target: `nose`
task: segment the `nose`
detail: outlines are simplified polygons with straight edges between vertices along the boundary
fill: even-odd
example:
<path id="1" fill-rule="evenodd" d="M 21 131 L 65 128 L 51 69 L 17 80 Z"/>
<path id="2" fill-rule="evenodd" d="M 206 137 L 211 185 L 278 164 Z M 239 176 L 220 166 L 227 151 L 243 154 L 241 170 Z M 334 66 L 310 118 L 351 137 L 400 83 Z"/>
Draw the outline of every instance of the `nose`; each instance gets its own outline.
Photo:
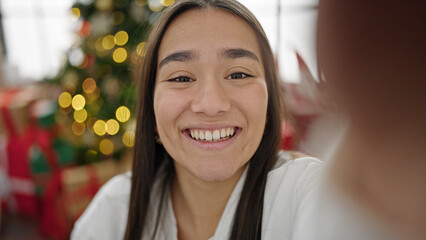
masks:
<path id="1" fill-rule="evenodd" d="M 223 112 L 229 111 L 231 107 L 231 103 L 227 92 L 220 79 L 210 78 L 206 79 L 199 79 L 199 87 L 197 92 L 194 96 L 193 100 L 191 104 L 191 110 L 196 113 L 202 113 L 208 116 L 214 116 Z"/>

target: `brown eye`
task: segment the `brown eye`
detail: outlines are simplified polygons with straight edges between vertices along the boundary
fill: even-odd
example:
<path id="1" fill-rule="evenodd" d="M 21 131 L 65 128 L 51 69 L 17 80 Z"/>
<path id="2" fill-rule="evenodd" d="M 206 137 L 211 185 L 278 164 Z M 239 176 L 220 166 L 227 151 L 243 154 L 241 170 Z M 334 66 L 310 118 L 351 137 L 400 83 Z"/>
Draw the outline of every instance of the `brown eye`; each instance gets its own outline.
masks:
<path id="1" fill-rule="evenodd" d="M 166 81 L 173 82 L 190 82 L 194 81 L 194 80 L 188 77 L 184 76 L 180 76 L 175 78 L 173 78 Z"/>
<path id="2" fill-rule="evenodd" d="M 238 73 L 234 73 L 228 76 L 227 79 L 241 79 L 249 77 L 251 77 L 250 75 L 240 72 L 236 72 Z"/>

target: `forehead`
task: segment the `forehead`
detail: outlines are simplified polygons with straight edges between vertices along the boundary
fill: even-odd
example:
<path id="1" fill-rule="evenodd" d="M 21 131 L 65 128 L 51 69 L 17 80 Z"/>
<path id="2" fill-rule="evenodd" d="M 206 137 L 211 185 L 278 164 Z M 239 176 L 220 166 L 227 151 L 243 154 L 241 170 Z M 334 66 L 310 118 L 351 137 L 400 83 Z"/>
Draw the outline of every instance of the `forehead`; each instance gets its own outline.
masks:
<path id="1" fill-rule="evenodd" d="M 244 48 L 253 52 L 261 59 L 258 41 L 254 32 L 250 25 L 243 20 L 225 11 L 216 9 L 194 9 L 186 12 L 180 15 L 170 23 L 166 30 L 161 42 L 158 54 L 160 59 L 173 52 L 187 50 L 195 50 L 201 54 L 212 52 L 225 48 Z"/>

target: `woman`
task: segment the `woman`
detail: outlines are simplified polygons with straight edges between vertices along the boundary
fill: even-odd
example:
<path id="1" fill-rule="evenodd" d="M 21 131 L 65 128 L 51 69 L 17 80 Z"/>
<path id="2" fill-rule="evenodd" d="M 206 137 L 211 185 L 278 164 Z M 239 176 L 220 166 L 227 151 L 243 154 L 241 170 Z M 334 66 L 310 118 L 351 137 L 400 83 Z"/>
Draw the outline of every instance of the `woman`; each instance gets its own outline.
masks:
<path id="1" fill-rule="evenodd" d="M 262 28 L 253 15 L 243 6 L 236 1 L 222 0 L 183 0 L 177 2 L 163 13 L 151 32 L 143 61 L 140 106 L 132 176 L 122 175 L 115 178 L 103 187 L 76 225 L 72 237 L 76 239 L 195 239 L 291 239 L 292 229 L 297 223 L 297 216 L 308 198 L 320 164 L 317 159 L 307 158 L 290 161 L 287 153 L 278 153 L 282 110 L 279 83 L 272 52 Z"/>

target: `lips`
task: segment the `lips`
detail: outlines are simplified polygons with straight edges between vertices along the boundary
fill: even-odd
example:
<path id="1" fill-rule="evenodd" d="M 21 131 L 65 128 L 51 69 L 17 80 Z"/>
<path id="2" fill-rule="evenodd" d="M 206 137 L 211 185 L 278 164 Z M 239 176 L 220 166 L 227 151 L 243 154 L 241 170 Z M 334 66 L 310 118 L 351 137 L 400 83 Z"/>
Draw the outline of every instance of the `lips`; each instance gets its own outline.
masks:
<path id="1" fill-rule="evenodd" d="M 236 132 L 240 129 L 237 127 L 224 127 L 226 128 L 208 129 L 187 129 L 188 134 L 190 138 L 197 141 L 204 142 L 213 142 L 224 141 L 229 139 L 235 136 Z"/>

